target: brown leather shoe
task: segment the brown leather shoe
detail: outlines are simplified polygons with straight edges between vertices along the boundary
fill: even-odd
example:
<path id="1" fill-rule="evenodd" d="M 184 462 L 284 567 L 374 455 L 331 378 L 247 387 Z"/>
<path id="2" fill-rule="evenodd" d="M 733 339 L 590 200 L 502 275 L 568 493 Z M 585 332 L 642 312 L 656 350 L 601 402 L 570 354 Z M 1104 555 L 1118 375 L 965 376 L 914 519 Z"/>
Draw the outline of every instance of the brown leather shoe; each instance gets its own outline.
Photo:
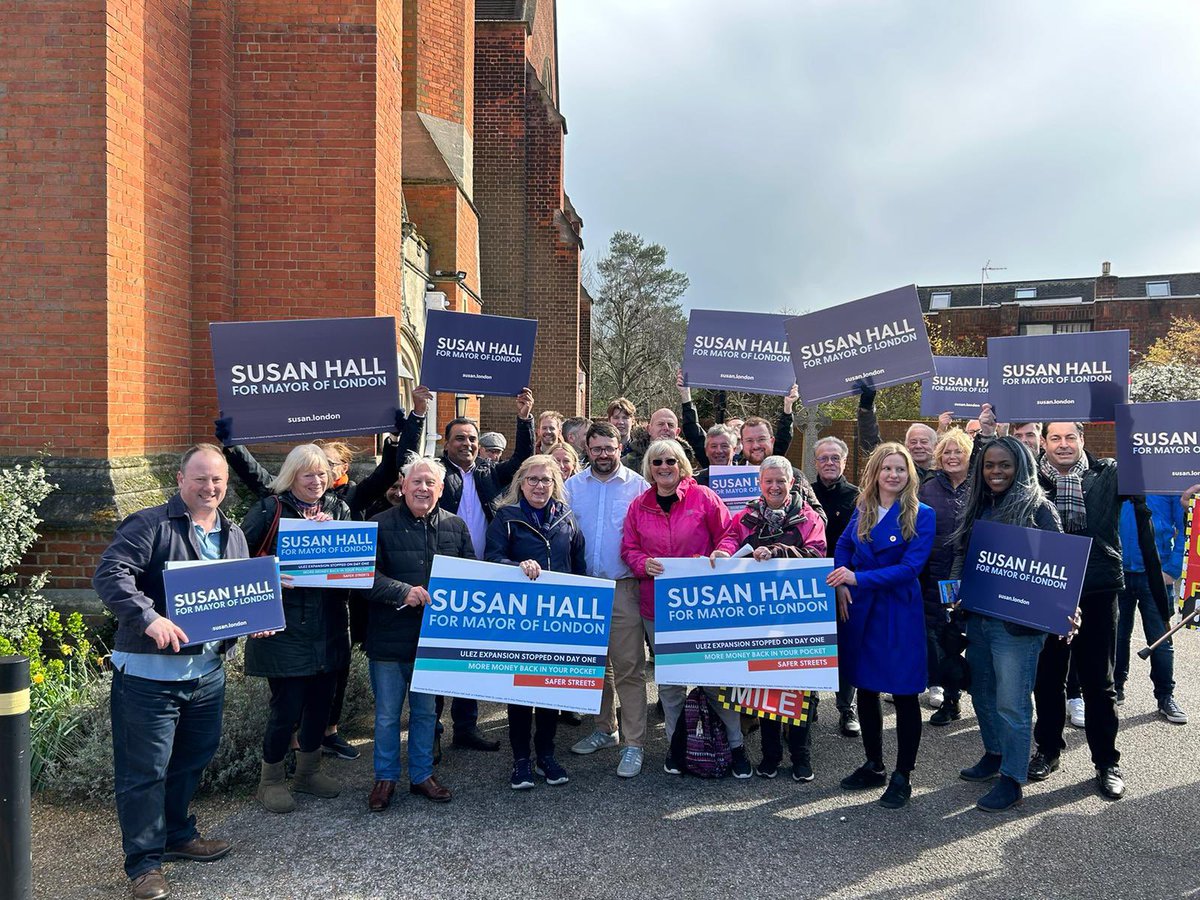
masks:
<path id="1" fill-rule="evenodd" d="M 131 881 L 130 889 L 133 900 L 160 900 L 169 896 L 169 886 L 160 869 L 154 869 L 144 873 Z"/>
<path id="2" fill-rule="evenodd" d="M 441 803 L 451 802 L 452 796 L 451 791 L 439 783 L 435 776 L 431 776 L 419 784 L 410 784 L 410 793 L 423 796 L 430 801 Z"/>
<path id="3" fill-rule="evenodd" d="M 369 796 L 368 802 L 369 810 L 377 812 L 387 810 L 393 798 L 396 782 L 388 780 L 380 780 L 375 782 L 374 786 Z"/>
<path id="4" fill-rule="evenodd" d="M 211 840 L 196 836 L 190 841 L 167 848 L 162 857 L 163 861 L 175 861 L 184 860 L 202 862 L 211 862 L 221 859 L 230 852 L 232 845 L 229 841 L 219 840 Z"/>

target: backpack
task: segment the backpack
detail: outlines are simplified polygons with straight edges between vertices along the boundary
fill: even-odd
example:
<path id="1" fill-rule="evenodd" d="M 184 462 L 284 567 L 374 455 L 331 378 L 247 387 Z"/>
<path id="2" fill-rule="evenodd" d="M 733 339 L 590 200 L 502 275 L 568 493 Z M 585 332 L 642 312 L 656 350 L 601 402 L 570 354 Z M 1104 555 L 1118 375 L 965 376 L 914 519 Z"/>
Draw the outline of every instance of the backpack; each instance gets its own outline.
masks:
<path id="1" fill-rule="evenodd" d="M 725 725 L 713 709 L 703 688 L 697 686 L 687 696 L 679 724 L 685 729 L 686 739 L 682 762 L 687 773 L 703 778 L 720 778 L 727 774 L 732 765 L 732 754 Z"/>

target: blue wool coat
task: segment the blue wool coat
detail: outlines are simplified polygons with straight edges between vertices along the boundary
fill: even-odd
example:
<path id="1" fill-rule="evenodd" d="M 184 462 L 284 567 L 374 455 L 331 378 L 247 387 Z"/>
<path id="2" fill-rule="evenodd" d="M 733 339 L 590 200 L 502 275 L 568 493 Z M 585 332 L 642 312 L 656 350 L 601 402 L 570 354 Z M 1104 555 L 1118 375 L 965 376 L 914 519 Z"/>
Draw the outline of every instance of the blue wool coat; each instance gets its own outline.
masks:
<path id="1" fill-rule="evenodd" d="M 839 626 L 839 662 L 849 682 L 859 689 L 903 695 L 918 694 L 927 687 L 926 639 L 920 575 L 930 555 L 935 537 L 935 513 L 930 506 L 919 504 L 916 534 L 907 542 L 901 533 L 898 503 L 894 504 L 871 532 L 871 542 L 861 542 L 857 535 L 857 509 L 839 538 L 835 554 L 835 564 L 855 571 L 857 585 L 848 587 L 852 598 L 849 620 Z"/>

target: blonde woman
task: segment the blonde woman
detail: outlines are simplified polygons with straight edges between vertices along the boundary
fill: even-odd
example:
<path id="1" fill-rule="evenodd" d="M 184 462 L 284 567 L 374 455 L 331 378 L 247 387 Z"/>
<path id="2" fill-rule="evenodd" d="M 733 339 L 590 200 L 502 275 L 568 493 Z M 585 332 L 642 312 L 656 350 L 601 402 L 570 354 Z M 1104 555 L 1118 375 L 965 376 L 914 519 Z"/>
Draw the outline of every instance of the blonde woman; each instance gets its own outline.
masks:
<path id="1" fill-rule="evenodd" d="M 564 441 L 558 441 L 549 446 L 544 452 L 554 459 L 559 468 L 564 482 L 580 471 L 580 461 L 578 453 L 574 447 Z"/>
<path id="2" fill-rule="evenodd" d="M 270 688 L 270 710 L 263 742 L 262 768 L 258 798 L 269 811 L 286 814 L 296 805 L 284 781 L 284 759 L 294 731 L 299 741 L 292 790 L 325 798 L 337 797 L 341 787 L 330 777 L 320 773 L 322 742 L 330 717 L 339 671 L 349 663 L 349 646 L 346 591 L 305 587 L 284 587 L 283 598 L 286 629 L 273 635 L 246 643 L 245 674 L 267 678 Z M 346 504 L 328 491 L 332 473 L 323 447 L 308 443 L 291 449 L 278 475 L 270 482 L 271 495 L 254 504 L 242 525 L 251 555 L 273 555 L 276 551 L 280 519 L 347 520 L 352 517 Z"/>
<path id="3" fill-rule="evenodd" d="M 536 580 L 543 570 L 580 575 L 587 574 L 583 535 L 564 498 L 561 472 L 554 458 L 543 453 L 527 458 L 517 471 L 487 531 L 485 559 L 489 562 L 518 566 L 530 580 Z M 554 743 L 559 715 L 559 710 L 508 704 L 509 733 L 514 762 L 510 785 L 515 791 L 534 788 L 534 773 L 543 777 L 548 785 L 561 785 L 570 781 L 567 772 L 556 760 Z M 531 759 L 531 734 L 536 720 L 536 733 L 532 736 L 536 757 Z"/>
<path id="4" fill-rule="evenodd" d="M 918 501 L 918 478 L 914 460 L 903 445 L 891 441 L 876 448 L 865 467 L 854 512 L 836 547 L 835 568 L 826 581 L 836 589 L 840 628 L 839 663 L 859 693 L 859 712 L 866 762 L 840 783 L 844 790 L 861 790 L 888 785 L 879 803 L 888 809 L 905 806 L 911 794 L 910 778 L 920 741 L 922 720 L 918 699 L 927 682 L 925 627 L 920 577 L 929 557 L 935 536 L 935 511 Z M 892 693 L 896 704 L 897 760 L 890 784 L 883 764 L 881 692 Z"/>

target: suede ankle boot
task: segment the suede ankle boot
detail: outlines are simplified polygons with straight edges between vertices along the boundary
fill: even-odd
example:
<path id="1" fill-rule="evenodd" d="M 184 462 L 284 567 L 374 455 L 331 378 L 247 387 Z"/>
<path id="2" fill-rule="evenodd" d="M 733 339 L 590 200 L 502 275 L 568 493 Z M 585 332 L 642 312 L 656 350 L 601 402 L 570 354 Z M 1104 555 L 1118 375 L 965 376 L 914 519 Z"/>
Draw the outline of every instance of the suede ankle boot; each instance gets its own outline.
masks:
<path id="1" fill-rule="evenodd" d="M 286 784 L 285 777 L 285 769 L 283 760 L 272 765 L 264 761 L 261 764 L 261 772 L 259 785 L 256 793 L 256 797 L 265 809 L 274 813 L 289 813 L 295 809 L 295 801 Z"/>
<path id="2" fill-rule="evenodd" d="M 340 793 L 340 784 L 331 777 L 320 772 L 322 752 L 318 749 L 314 751 L 296 751 L 296 773 L 293 779 L 292 789 L 297 792 L 310 794 L 321 798 L 330 799 L 337 797 Z"/>

